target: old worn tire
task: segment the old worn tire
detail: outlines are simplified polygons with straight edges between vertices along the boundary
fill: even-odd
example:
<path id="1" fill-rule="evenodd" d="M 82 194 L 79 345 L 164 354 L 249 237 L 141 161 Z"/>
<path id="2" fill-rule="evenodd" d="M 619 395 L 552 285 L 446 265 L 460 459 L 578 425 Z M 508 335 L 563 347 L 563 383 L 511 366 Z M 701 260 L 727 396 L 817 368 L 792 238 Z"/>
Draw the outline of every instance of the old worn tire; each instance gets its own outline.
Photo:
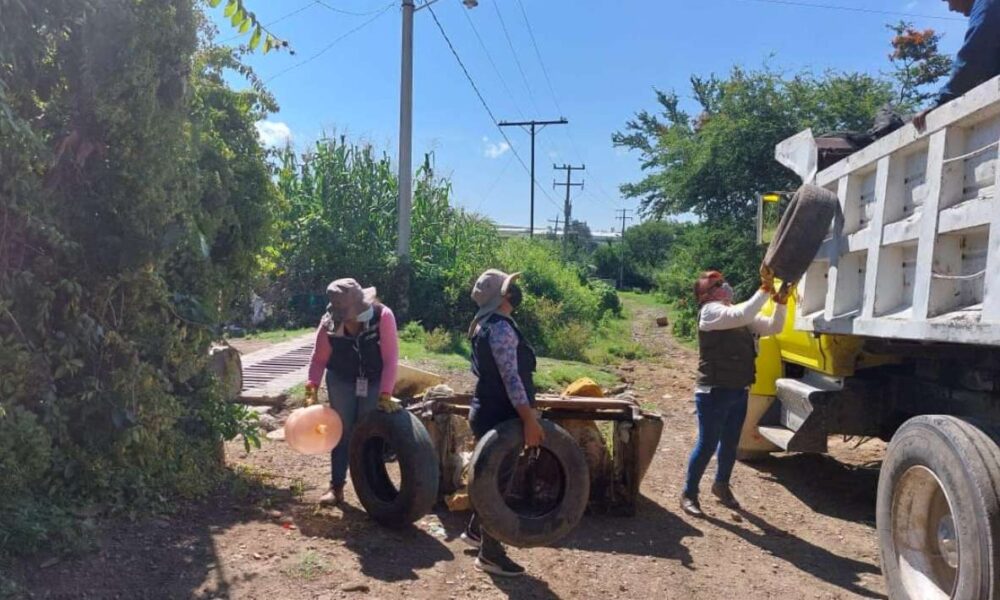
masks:
<path id="1" fill-rule="evenodd" d="M 469 492 L 472 504 L 487 532 L 500 541 L 517 547 L 532 547 L 552 544 L 566 535 L 579 523 L 587 506 L 590 492 L 590 479 L 586 459 L 574 439 L 565 429 L 550 421 L 541 420 L 546 437 L 541 450 L 557 462 L 561 477 L 561 488 L 557 505 L 542 514 L 527 514 L 516 510 L 507 504 L 502 490 L 510 462 L 522 452 L 524 443 L 522 423 L 516 419 L 503 423 L 489 432 L 478 442 L 471 461 Z"/>
<path id="2" fill-rule="evenodd" d="M 781 219 L 765 256 L 764 263 L 769 266 L 778 278 L 784 281 L 798 282 L 805 273 L 820 247 L 828 232 L 839 206 L 837 195 L 824 188 L 806 184 L 799 188 Z"/>
<path id="3" fill-rule="evenodd" d="M 439 480 L 439 466 L 434 446 L 424 425 L 408 411 L 401 410 L 393 413 L 373 411 L 367 415 L 355 426 L 349 448 L 351 481 L 362 505 L 373 519 L 388 527 L 404 527 L 430 512 L 437 499 Z M 395 451 L 400 471 L 400 485 L 398 490 L 386 471 L 385 462 L 386 443 Z"/>
<path id="4" fill-rule="evenodd" d="M 877 497 L 877 524 L 883 571 L 891 600 L 995 600 L 1000 597 L 1000 449 L 984 428 L 956 417 L 931 415 L 910 419 L 894 434 L 880 472 Z"/>

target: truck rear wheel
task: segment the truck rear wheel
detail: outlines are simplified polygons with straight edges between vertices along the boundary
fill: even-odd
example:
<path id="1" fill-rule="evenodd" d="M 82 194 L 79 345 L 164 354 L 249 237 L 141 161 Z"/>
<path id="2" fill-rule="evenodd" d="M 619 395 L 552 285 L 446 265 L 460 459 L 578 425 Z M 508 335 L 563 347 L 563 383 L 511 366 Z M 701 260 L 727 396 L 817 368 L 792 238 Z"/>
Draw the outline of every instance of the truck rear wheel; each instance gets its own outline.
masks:
<path id="1" fill-rule="evenodd" d="M 877 497 L 877 525 L 883 570 L 891 600 L 997 600 L 1000 596 L 1000 447 L 983 429 L 967 421 L 951 416 L 926 415 L 910 419 L 897 431 L 890 444 L 880 472 Z"/>

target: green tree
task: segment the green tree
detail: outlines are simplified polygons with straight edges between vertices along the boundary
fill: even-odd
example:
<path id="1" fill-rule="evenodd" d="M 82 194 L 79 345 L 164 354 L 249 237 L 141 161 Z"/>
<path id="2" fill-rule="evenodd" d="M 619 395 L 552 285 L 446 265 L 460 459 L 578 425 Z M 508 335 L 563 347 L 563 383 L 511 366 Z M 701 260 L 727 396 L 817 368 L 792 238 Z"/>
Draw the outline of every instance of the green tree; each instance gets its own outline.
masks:
<path id="1" fill-rule="evenodd" d="M 756 202 L 761 193 L 777 189 L 795 189 L 799 184 L 795 175 L 773 159 L 775 144 L 808 127 L 817 134 L 837 130 L 867 130 L 877 110 L 892 98 L 891 84 L 864 74 L 839 73 L 784 75 L 767 68 L 754 71 L 734 68 L 727 77 L 691 77 L 692 91 L 700 114 L 696 120 L 682 108 L 678 94 L 656 91 L 659 114 L 641 111 L 612 137 L 616 146 L 639 152 L 644 179 L 621 187 L 624 196 L 640 199 L 641 213 L 654 219 L 693 212 L 701 221 L 672 246 L 674 252 L 660 274 L 660 286 L 671 301 L 682 302 L 691 293 L 687 291 L 700 270 L 722 268 L 742 298 L 752 292 L 763 251 L 755 245 Z M 679 328 L 691 327 L 691 311 Z"/>
<path id="2" fill-rule="evenodd" d="M 891 42 L 894 51 L 888 56 L 893 68 L 892 74 L 897 86 L 896 101 L 898 105 L 908 110 L 914 110 L 925 104 L 936 93 L 928 87 L 948 75 L 952 68 L 953 59 L 939 51 L 940 35 L 932 29 L 918 30 L 910 23 L 901 20 L 898 24 L 886 26 L 895 34 Z"/>
<path id="3" fill-rule="evenodd" d="M 94 10 L 90 3 L 43 0 L 36 2 L 0 2 L 0 162 L 4 172 L 0 196 L 0 441 L 0 555 L 56 545 L 76 527 L 62 507 L 99 500 L 118 510 L 136 510 L 176 494 L 191 496 L 207 492 L 219 471 L 218 444 L 225 438 L 254 433 L 246 412 L 225 401 L 207 367 L 207 350 L 235 294 L 250 283 L 254 255 L 266 240 L 275 192 L 253 123 L 274 105 L 258 90 L 237 93 L 225 85 L 220 72 L 235 65 L 235 58 L 198 46 L 199 15 L 191 0 L 122 0 Z"/>
<path id="4" fill-rule="evenodd" d="M 624 250 L 620 244 L 608 244 L 598 247 L 593 254 L 592 260 L 598 277 L 618 281 L 622 268 L 624 251 L 624 287 L 648 290 L 655 286 L 655 273 L 671 258 L 673 248 L 678 236 L 685 226 L 675 222 L 656 220 L 647 220 L 627 230 L 623 238 Z"/>
<path id="5" fill-rule="evenodd" d="M 709 221 L 726 220 L 745 223 L 751 231 L 759 193 L 795 185 L 794 176 L 772 158 L 776 143 L 810 126 L 818 134 L 835 130 L 862 130 L 868 127 L 876 111 L 891 98 L 889 84 L 866 75 L 829 73 L 819 78 L 805 73 L 790 78 L 766 68 L 754 72 L 735 67 L 727 77 L 692 77 L 691 86 L 701 115 L 695 120 L 681 107 L 678 94 L 656 91 L 659 114 L 641 111 L 611 138 L 615 146 L 639 152 L 642 169 L 648 174 L 640 181 L 620 187 L 625 197 L 640 198 L 643 215 L 656 218 L 691 212 Z"/>

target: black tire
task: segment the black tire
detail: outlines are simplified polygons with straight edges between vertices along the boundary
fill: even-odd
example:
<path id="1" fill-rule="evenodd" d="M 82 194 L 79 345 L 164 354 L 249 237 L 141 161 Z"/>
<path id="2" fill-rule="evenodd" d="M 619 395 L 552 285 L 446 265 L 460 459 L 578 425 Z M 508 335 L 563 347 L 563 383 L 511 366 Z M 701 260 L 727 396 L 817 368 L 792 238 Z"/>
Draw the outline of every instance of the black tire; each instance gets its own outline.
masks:
<path id="1" fill-rule="evenodd" d="M 894 434 L 880 472 L 877 497 L 877 524 L 883 571 L 891 600 L 933 600 L 937 598 L 960 600 L 997 600 L 1000 596 L 1000 447 L 981 427 L 956 417 L 929 415 L 910 419 Z"/>
<path id="2" fill-rule="evenodd" d="M 549 545 L 557 541 L 574 529 L 581 519 L 587 506 L 590 493 L 590 481 L 587 463 L 582 451 L 568 432 L 557 424 L 543 419 L 541 423 L 545 433 L 545 440 L 540 451 L 542 468 L 549 473 L 543 475 L 543 486 L 549 489 L 549 501 L 539 508 L 528 509 L 512 505 L 505 495 L 511 479 L 510 473 L 514 462 L 525 458 L 521 457 L 524 441 L 521 421 L 516 419 L 504 423 L 487 433 L 478 443 L 472 458 L 468 488 L 472 504 L 486 531 L 501 542 L 518 547 L 532 547 Z"/>
<path id="3" fill-rule="evenodd" d="M 349 448 L 351 481 L 361 503 L 370 516 L 381 524 L 391 527 L 404 527 L 429 513 L 437 500 L 439 479 L 438 458 L 428 432 L 422 423 L 407 410 L 391 413 L 372 411 L 355 426 Z M 388 475 L 385 463 L 387 446 L 395 452 L 400 472 L 399 490 Z"/>
<path id="4" fill-rule="evenodd" d="M 837 195 L 824 188 L 807 184 L 800 187 L 782 216 L 765 256 L 764 262 L 782 281 L 797 282 L 802 278 L 816 254 L 828 232 L 839 206 Z"/>

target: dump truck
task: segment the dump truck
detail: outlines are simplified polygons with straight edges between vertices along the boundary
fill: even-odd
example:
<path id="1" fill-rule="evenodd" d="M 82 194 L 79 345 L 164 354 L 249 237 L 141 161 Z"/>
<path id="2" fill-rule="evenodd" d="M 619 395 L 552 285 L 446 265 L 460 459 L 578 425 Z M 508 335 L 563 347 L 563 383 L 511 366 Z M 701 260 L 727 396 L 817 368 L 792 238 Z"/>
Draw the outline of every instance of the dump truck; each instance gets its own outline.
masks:
<path id="1" fill-rule="evenodd" d="M 797 288 L 783 332 L 760 341 L 756 380 L 739 450 L 747 459 L 775 451 L 826 453 L 830 435 L 869 436 L 889 441 L 881 465 L 876 500 L 877 533 L 888 594 L 893 600 L 1000 599 L 1000 210 L 998 158 L 1000 149 L 1000 78 L 994 78 L 929 114 L 924 132 L 909 124 L 830 165 L 818 164 L 816 141 L 808 130 L 778 145 L 775 157 L 807 181 L 838 194 L 840 211 Z M 758 230 L 765 241 L 784 205 L 781 193 L 760 200 Z"/>

